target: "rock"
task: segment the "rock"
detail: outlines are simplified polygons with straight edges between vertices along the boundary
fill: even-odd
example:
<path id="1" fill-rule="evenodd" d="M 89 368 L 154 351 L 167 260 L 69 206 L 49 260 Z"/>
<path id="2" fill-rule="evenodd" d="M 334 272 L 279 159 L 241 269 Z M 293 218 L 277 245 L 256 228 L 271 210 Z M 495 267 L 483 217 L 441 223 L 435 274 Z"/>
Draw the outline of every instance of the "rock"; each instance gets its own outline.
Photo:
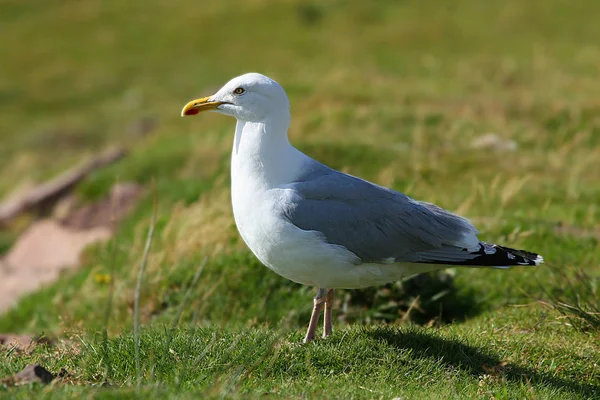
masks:
<path id="1" fill-rule="evenodd" d="M 128 133 L 133 137 L 137 138 L 145 136 L 149 133 L 156 129 L 158 122 L 156 118 L 152 117 L 144 117 L 139 119 L 130 125 L 128 129 Z"/>
<path id="2" fill-rule="evenodd" d="M 143 192 L 143 188 L 139 185 L 134 183 L 121 183 L 113 186 L 108 198 L 96 202 L 82 207 L 74 211 L 68 215 L 60 219 L 61 225 L 79 230 L 100 227 L 112 228 L 114 223 L 130 212 L 137 202 Z"/>
<path id="3" fill-rule="evenodd" d="M 89 244 L 110 238 L 110 231 L 105 227 L 77 231 L 62 226 L 54 220 L 42 220 L 35 223 L 21 235 L 4 260 L 9 270 L 28 270 L 38 273 L 44 273 L 77 265 L 81 251 Z"/>
<path id="4" fill-rule="evenodd" d="M 16 382 L 21 383 L 39 382 L 45 384 L 49 383 L 57 377 L 39 364 L 36 365 L 28 365 L 21 371 L 14 376 Z"/>
<path id="5" fill-rule="evenodd" d="M 56 339 L 44 336 L 32 335 L 21 334 L 7 333 L 0 333 L 0 347 L 13 348 L 20 351 L 32 349 L 34 346 L 39 344 L 52 345 L 56 344 Z"/>
<path id="6" fill-rule="evenodd" d="M 79 264 L 81 255 L 84 249 L 91 244 L 109 239 L 116 222 L 132 210 L 143 191 L 141 186 L 130 182 L 114 185 L 109 196 L 94 203 L 85 205 L 69 212 L 69 206 L 60 220 L 46 219 L 35 222 L 22 234 L 0 263 L 0 313 L 11 307 L 23 294 L 36 290 L 44 284 L 54 281 L 63 270 L 76 268 Z"/>
<path id="7" fill-rule="evenodd" d="M 57 201 L 57 202 L 52 211 L 52 218 L 54 219 L 61 220 L 68 217 L 70 215 L 76 210 L 79 205 L 79 201 L 76 195 L 72 194 L 69 194 Z"/>
<path id="8" fill-rule="evenodd" d="M 567 224 L 563 222 L 558 222 L 553 228 L 554 232 L 559 235 L 570 236 L 578 238 L 594 238 L 600 241 L 600 227 L 592 228 L 584 228 L 573 225 Z"/>
<path id="9" fill-rule="evenodd" d="M 4 333 L 5 334 L 0 334 L 0 346 L 13 347 L 20 349 L 25 349 L 29 347 L 33 341 L 32 337 L 27 335 L 12 334 L 8 334 Z"/>
<path id="10" fill-rule="evenodd" d="M 497 151 L 512 151 L 516 150 L 518 146 L 516 142 L 508 139 L 503 138 L 495 133 L 487 133 L 474 139 L 471 145 L 472 148 L 479 149 L 485 149 Z"/>
<path id="11" fill-rule="evenodd" d="M 123 148 L 114 148 L 64 172 L 56 177 L 48 181 L 34 187 L 18 196 L 11 195 L 7 201 L 0 203 L 0 226 L 7 224 L 16 217 L 25 212 L 36 210 L 44 214 L 54 206 L 58 200 L 69 194 L 78 183 L 95 170 L 115 162 L 122 158 L 127 154 L 127 150 Z"/>
<path id="12" fill-rule="evenodd" d="M 102 227 L 79 231 L 61 226 L 58 222 L 50 220 L 40 220 L 27 229 L 10 250 L 2 262 L 2 278 L 0 282 L 0 313 L 12 306 L 20 296 L 56 279 L 62 270 L 77 267 L 80 256 L 85 247 L 93 243 L 108 239 L 111 234 L 110 228 Z"/>

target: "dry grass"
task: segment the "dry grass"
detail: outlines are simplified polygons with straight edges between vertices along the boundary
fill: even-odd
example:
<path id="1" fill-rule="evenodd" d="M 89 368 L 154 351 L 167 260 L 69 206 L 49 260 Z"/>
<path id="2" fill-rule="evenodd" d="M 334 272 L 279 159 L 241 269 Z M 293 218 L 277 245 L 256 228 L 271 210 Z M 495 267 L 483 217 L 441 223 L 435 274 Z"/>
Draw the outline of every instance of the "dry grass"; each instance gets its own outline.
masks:
<path id="1" fill-rule="evenodd" d="M 589 331 L 574 330 L 560 312 L 538 305 L 548 292 L 558 294 L 557 301 L 591 311 L 596 295 L 582 289 L 567 291 L 565 278 L 577 283 L 579 268 L 596 285 L 600 266 L 598 239 L 600 148 L 598 3 L 590 0 L 578 5 L 556 0 L 543 5 L 532 2 L 453 0 L 447 3 L 334 1 L 319 3 L 262 0 L 210 2 L 129 2 L 92 0 L 84 2 L 1 3 L 4 31 L 0 43 L 12 56 L 0 65 L 0 167 L 3 172 L 0 194 L 8 193 L 24 180 L 42 181 L 108 143 L 121 143 L 133 149 L 124 162 L 93 175 L 78 191 L 85 200 L 101 196 L 116 181 L 157 182 L 158 205 L 155 238 L 140 299 L 142 353 L 155 368 L 155 381 L 144 375 L 141 391 L 119 389 L 114 393 L 142 397 L 195 395 L 251 397 L 269 393 L 285 397 L 400 397 L 591 398 L 598 394 L 597 342 Z M 291 142 L 324 163 L 471 217 L 482 232 L 482 239 L 541 252 L 551 267 L 503 271 L 456 269 L 446 315 L 456 321 L 440 328 L 406 327 L 364 328 L 339 321 L 333 339 L 308 348 L 288 344 L 298 339 L 309 312 L 311 292 L 274 275 L 252 257 L 237 234 L 230 211 L 228 165 L 234 121 L 218 115 L 181 119 L 179 109 L 191 98 L 213 92 L 231 77 L 254 69 L 276 78 L 287 89 L 292 105 Z M 101 383 L 103 371 L 96 340 L 85 335 L 86 330 L 100 329 L 109 286 L 102 278 L 115 256 L 114 307 L 108 332 L 116 382 L 135 383 L 133 339 L 130 333 L 136 271 L 143 251 L 152 203 L 149 197 L 122 226 L 115 252 L 102 245 L 87 252 L 84 269 L 23 300 L 16 309 L 0 318 L 0 329 L 14 331 L 83 332 L 82 353 L 56 358 L 56 363 L 80 371 L 79 383 Z M 400 291 L 382 287 L 380 293 L 340 292 L 340 300 L 354 293 L 356 321 L 377 320 L 366 309 L 385 314 L 388 300 L 416 312 L 427 299 L 411 302 L 396 297 Z M 475 149 L 472 141 L 488 133 L 516 144 L 515 150 Z M 183 327 L 173 332 L 173 352 L 165 353 L 162 324 L 169 325 L 186 299 L 190 299 L 181 316 Z M 145 136 L 132 133 L 131 126 L 150 116 L 158 126 Z M 205 256 L 211 256 L 194 291 L 185 295 L 198 265 Z M 0 358 L 0 373 L 11 371 L 26 359 Z M 0 239 L 0 248 L 8 248 L 21 225 Z M 79 395 L 78 389 L 63 388 L 47 396 Z M 30 398 L 33 392 L 23 388 L 9 393 Z M 188 363 L 191 370 L 181 374 L 179 361 Z M 29 359 L 53 359 L 36 354 Z"/>

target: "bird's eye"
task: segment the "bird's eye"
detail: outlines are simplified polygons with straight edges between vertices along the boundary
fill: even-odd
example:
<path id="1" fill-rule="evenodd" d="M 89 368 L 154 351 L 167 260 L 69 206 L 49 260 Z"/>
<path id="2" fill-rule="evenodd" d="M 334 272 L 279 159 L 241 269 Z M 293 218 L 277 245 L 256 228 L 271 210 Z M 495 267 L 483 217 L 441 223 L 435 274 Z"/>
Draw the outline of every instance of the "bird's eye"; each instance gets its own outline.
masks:
<path id="1" fill-rule="evenodd" d="M 237 95 L 241 95 L 245 93 L 245 89 L 241 87 L 236 88 L 233 92 L 233 93 Z"/>

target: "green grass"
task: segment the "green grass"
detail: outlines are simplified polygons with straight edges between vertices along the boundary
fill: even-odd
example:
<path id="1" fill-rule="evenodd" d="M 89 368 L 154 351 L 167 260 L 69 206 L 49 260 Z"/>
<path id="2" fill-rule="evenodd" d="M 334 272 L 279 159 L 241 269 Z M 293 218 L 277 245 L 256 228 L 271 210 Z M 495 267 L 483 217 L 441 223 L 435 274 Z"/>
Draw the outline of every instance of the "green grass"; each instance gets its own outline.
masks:
<path id="1" fill-rule="evenodd" d="M 505 398 L 591 398 L 597 388 L 592 377 L 581 367 L 574 367 L 575 362 L 584 365 L 597 361 L 589 352 L 591 344 L 583 348 L 569 347 L 540 347 L 533 332 L 494 328 L 494 320 L 487 315 L 480 323 L 468 327 L 450 326 L 441 330 L 408 326 L 399 329 L 390 327 L 353 327 L 336 333 L 328 340 L 305 346 L 296 344 L 302 337 L 299 332 L 284 334 L 263 328 L 247 329 L 237 332 L 228 332 L 213 328 L 186 327 L 178 330 L 166 349 L 167 334 L 160 329 L 149 330 L 142 335 L 144 370 L 140 389 L 136 392 L 136 370 L 133 351 L 134 339 L 129 333 L 110 341 L 111 379 L 116 387 L 99 389 L 105 376 L 97 374 L 104 361 L 102 353 L 90 342 L 82 340 L 78 354 L 58 354 L 40 347 L 32 357 L 14 357 L 13 365 L 15 369 L 32 359 L 42 359 L 56 369 L 62 368 L 78 371 L 67 379 L 71 383 L 86 382 L 85 386 L 62 385 L 44 393 L 50 398 L 87 393 L 106 396 L 118 389 L 120 393 L 151 398 L 162 392 L 168 396 L 179 394 L 242 398 L 272 395 L 283 397 L 301 397 L 306 395 L 330 398 L 391 398 L 395 397 L 428 398 L 471 398 L 475 396 Z M 12 394 L 26 396 L 32 388 L 13 389 Z M 478 334 L 472 335 L 473 328 L 479 329 Z M 513 335 L 521 336 L 517 344 Z M 554 332 L 549 337 L 562 333 Z"/>
<path id="2" fill-rule="evenodd" d="M 85 202 L 104 196 L 115 181 L 156 182 L 157 221 L 140 297 L 140 368 L 136 368 L 132 313 L 136 280 L 153 211 L 152 190 L 120 226 L 117 240 L 88 249 L 82 267 L 23 299 L 0 318 L 0 332 L 24 332 L 59 337 L 58 344 L 36 346 L 31 353 L 0 349 L 0 378 L 36 361 L 55 372 L 64 367 L 70 374 L 63 384 L 48 387 L 0 385 L 0 398 L 55 398 L 88 396 L 97 398 L 292 397 L 325 398 L 596 398 L 600 396 L 600 331 L 577 312 L 598 312 L 597 289 L 600 278 L 599 216 L 600 104 L 598 2 L 587 0 L 574 4 L 559 0 L 539 4 L 514 1 L 454 0 L 442 3 L 333 1 L 308 3 L 289 1 L 90 1 L 0 2 L 1 27 L 0 46 L 9 54 L 0 65 L 0 194 L 5 195 L 29 181 L 42 181 L 110 144 L 122 144 L 132 149 L 127 159 L 91 175 L 76 191 Z M 229 204 L 229 157 L 234 121 L 214 114 L 182 119 L 178 113 L 187 100 L 213 92 L 231 77 L 249 71 L 263 72 L 283 83 L 292 103 L 291 141 L 304 151 L 324 163 L 466 215 L 480 228 L 482 239 L 540 252 L 548 262 L 542 267 L 507 270 L 458 269 L 447 275 L 362 291 L 340 291 L 334 336 L 306 346 L 298 345 L 309 317 L 313 289 L 296 285 L 268 271 L 250 254 L 236 232 Z M 490 131 L 519 145 L 514 153 L 471 149 L 473 139 Z M 24 226 L 21 220 L 0 234 L 0 250 L 5 251 Z M 130 126 L 145 118 L 157 120 L 157 128 L 146 135 L 133 134 Z M 107 325 L 104 317 L 111 286 L 98 277 L 110 273 L 114 265 L 114 295 Z M 209 257 L 195 288 L 187 290 L 204 257 Z M 539 301 L 576 305 L 577 311 L 546 306 Z"/>

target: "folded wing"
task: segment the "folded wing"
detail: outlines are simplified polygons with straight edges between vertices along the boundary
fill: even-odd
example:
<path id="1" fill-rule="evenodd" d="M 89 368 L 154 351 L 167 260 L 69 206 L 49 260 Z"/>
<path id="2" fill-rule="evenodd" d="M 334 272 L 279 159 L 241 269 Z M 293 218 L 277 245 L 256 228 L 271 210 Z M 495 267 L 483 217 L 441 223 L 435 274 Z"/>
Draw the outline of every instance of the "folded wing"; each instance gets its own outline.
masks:
<path id="1" fill-rule="evenodd" d="M 281 212 L 290 222 L 301 229 L 320 232 L 329 243 L 343 246 L 355 254 L 364 262 L 418 262 L 445 261 L 449 263 L 458 263 L 477 256 L 470 254 L 479 250 L 479 241 L 476 236 L 477 231 L 469 221 L 430 203 L 418 202 L 403 194 L 339 172 L 319 164 L 286 188 L 290 192 Z"/>

